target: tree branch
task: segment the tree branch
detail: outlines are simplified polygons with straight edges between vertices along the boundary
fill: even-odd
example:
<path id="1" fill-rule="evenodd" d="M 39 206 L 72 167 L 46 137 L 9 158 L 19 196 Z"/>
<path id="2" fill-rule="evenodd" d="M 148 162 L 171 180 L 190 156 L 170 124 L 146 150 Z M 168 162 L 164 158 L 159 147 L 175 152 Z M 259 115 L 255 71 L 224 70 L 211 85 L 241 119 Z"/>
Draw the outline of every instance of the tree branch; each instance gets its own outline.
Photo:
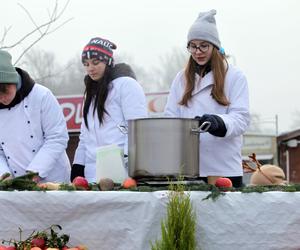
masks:
<path id="1" fill-rule="evenodd" d="M 70 18 L 65 21 L 57 26 L 50 30 L 51 25 L 58 21 L 61 18 L 70 2 L 70 0 L 68 0 L 64 6 L 63 7 L 61 11 L 58 10 L 58 1 L 56 0 L 55 5 L 52 11 L 53 12 L 48 13 L 49 15 L 49 20 L 46 22 L 39 25 L 36 22 L 30 13 L 25 7 L 20 4 L 19 5 L 25 12 L 35 27 L 34 29 L 26 34 L 13 44 L 7 46 L 3 45 L 6 37 L 7 37 L 8 30 L 5 30 L 5 31 L 1 39 L 1 44 L 0 48 L 3 49 L 10 49 L 15 47 L 19 45 L 30 37 L 37 32 L 39 33 L 39 37 L 29 44 L 23 51 L 17 59 L 14 64 L 15 65 L 19 62 L 22 57 L 36 44 L 45 36 L 54 32 L 60 28 L 68 22 L 74 18 Z"/>
<path id="2" fill-rule="evenodd" d="M 8 26 L 10 27 L 4 29 L 3 35 L 0 42 L 0 46 L 2 46 L 4 43 L 4 41 L 7 35 L 9 30 L 10 30 L 12 26 Z"/>
<path id="3" fill-rule="evenodd" d="M 39 78 L 36 78 L 35 80 L 36 82 L 40 82 L 44 80 L 45 79 L 50 78 L 52 77 L 61 75 L 61 74 L 66 72 L 73 64 L 74 63 L 68 63 L 70 64 L 66 64 L 68 65 L 64 67 L 65 68 L 57 72 L 55 72 L 51 74 L 45 75 Z"/>
<path id="4" fill-rule="evenodd" d="M 41 33 L 40 28 L 34 20 L 32 16 L 29 12 L 24 6 L 19 3 L 18 4 L 25 12 L 34 25 L 38 30 L 40 33 L 41 35 L 42 33 L 42 31 Z"/>

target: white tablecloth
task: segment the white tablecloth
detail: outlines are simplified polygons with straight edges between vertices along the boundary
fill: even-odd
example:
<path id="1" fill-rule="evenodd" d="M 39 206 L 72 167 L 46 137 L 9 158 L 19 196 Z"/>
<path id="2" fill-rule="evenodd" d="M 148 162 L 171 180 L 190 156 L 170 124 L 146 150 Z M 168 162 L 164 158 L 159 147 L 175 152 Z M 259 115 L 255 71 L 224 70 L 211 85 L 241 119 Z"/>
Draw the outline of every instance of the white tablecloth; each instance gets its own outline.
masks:
<path id="1" fill-rule="evenodd" d="M 24 238 L 28 236 L 32 231 L 45 229 L 53 224 L 60 224 L 63 228 L 62 232 L 71 235 L 71 245 L 86 244 L 90 250 L 150 250 L 150 244 L 160 237 L 161 233 L 160 225 L 161 219 L 165 217 L 168 198 L 165 191 L 153 192 L 131 192 L 123 191 L 119 192 L 75 191 L 58 191 L 40 192 L 22 191 L 6 192 L 0 191 L 0 239 L 19 238 L 19 226 L 23 229 Z M 300 249 L 300 192 L 291 193 L 281 192 L 253 193 L 245 194 L 237 192 L 232 193 L 228 192 L 225 196 L 220 197 L 215 201 L 202 199 L 207 196 L 209 192 L 191 192 L 192 203 L 197 216 L 197 235 L 198 245 L 201 250 L 238 250 L 247 249 L 251 250 Z"/>

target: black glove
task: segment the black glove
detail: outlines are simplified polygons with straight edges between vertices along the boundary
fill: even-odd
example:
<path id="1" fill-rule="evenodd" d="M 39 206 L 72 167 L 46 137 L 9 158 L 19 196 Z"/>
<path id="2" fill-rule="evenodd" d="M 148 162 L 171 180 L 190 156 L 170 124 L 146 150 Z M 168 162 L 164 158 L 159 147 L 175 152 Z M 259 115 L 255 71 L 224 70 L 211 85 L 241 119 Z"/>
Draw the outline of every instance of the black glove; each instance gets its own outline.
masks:
<path id="1" fill-rule="evenodd" d="M 77 164 L 73 164 L 71 170 L 71 179 L 70 177 L 71 183 L 75 177 L 80 176 L 85 177 L 84 172 L 84 170 L 85 166 L 83 165 Z"/>
<path id="2" fill-rule="evenodd" d="M 205 122 L 207 121 L 211 123 L 211 124 L 208 130 L 209 133 L 215 136 L 222 137 L 223 137 L 226 135 L 227 129 L 224 122 L 222 118 L 216 115 L 209 114 L 205 114 L 201 117 L 194 117 L 199 120 L 199 126 L 200 126 Z"/>

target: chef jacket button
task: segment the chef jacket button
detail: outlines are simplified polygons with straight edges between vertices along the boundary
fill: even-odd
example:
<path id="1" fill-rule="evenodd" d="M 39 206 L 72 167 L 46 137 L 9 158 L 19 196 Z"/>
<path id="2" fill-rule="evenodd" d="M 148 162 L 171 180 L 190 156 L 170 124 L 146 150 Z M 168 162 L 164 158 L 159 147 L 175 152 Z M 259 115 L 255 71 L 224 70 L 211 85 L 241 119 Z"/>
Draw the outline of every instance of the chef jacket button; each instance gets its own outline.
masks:
<path id="1" fill-rule="evenodd" d="M 14 171 L 14 173 L 17 173 L 17 171 Z"/>
<path id="2" fill-rule="evenodd" d="M 4 142 L 0 143 L 3 145 L 4 145 Z"/>
<path id="3" fill-rule="evenodd" d="M 31 135 L 30 138 L 33 138 L 33 135 Z"/>
<path id="4" fill-rule="evenodd" d="M 25 108 L 28 108 L 28 105 L 25 105 Z"/>
<path id="5" fill-rule="evenodd" d="M 10 159 L 9 155 L 8 157 L 7 155 L 7 159 Z"/>
<path id="6" fill-rule="evenodd" d="M 32 152 L 35 152 L 35 150 L 32 150 Z"/>
<path id="7" fill-rule="evenodd" d="M 30 122 L 31 121 L 27 121 L 28 125 Z"/>

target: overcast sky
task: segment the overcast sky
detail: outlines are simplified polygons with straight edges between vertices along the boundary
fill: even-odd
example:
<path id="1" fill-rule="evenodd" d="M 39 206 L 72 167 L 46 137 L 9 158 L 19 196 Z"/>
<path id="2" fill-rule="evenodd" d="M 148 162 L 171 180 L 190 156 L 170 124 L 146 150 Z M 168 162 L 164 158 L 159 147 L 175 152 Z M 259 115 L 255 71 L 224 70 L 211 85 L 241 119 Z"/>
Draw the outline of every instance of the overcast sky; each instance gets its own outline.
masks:
<path id="1" fill-rule="evenodd" d="M 279 119 L 279 133 L 290 130 L 293 119 L 294 112 L 300 109 L 300 74 L 300 0 L 228 0 L 224 1 L 174 0 L 71 0 L 63 19 L 74 18 L 74 19 L 52 34 L 41 40 L 37 47 L 56 53 L 63 64 L 79 53 L 91 37 L 100 36 L 110 39 L 118 45 L 117 53 L 131 55 L 136 63 L 144 67 L 149 67 L 159 64 L 159 58 L 176 47 L 185 51 L 187 31 L 200 11 L 206 11 L 213 8 L 217 10 L 216 20 L 222 45 L 227 53 L 234 56 L 236 65 L 242 69 L 247 77 L 249 85 L 251 112 L 260 114 L 263 121 L 274 120 L 276 113 Z M 47 10 L 54 6 L 55 0 L 3 0 L 1 5 L 0 30 L 2 34 L 5 27 L 12 26 L 6 38 L 7 45 L 15 41 L 34 27 L 18 3 L 22 4 L 32 15 L 39 24 L 47 19 Z M 18 54 L 18 48 L 10 51 L 15 58 Z M 59 0 L 59 7 L 63 6 L 64 0 Z M 275 122 L 269 125 L 275 127 Z"/>

